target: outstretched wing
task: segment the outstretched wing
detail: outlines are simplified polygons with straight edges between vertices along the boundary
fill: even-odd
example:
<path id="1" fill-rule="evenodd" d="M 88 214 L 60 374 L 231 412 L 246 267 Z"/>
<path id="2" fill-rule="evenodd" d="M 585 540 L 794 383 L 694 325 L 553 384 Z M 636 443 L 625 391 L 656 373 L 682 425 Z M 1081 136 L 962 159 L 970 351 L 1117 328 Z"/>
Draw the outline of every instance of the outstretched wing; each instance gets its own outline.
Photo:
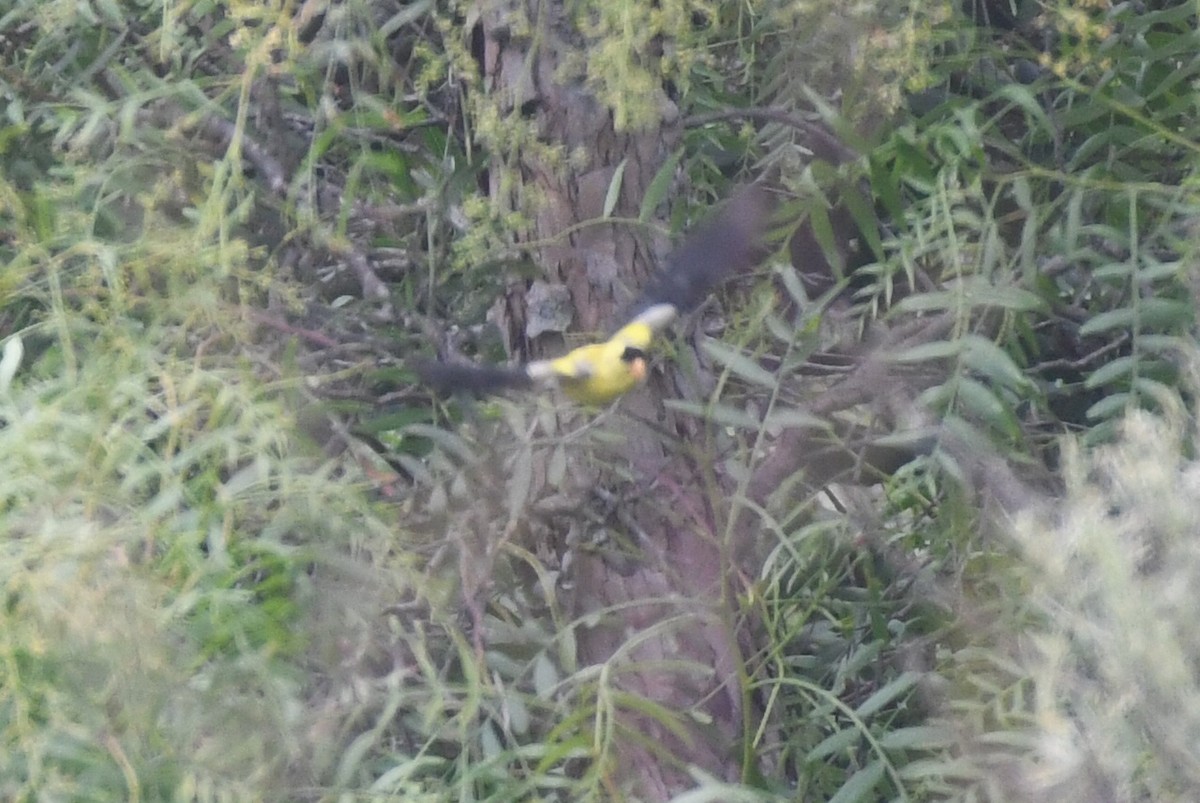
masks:
<path id="1" fill-rule="evenodd" d="M 768 255 L 767 237 L 774 208 L 773 199 L 764 188 L 753 186 L 742 190 L 732 197 L 714 217 L 694 228 L 668 257 L 665 267 L 651 278 L 627 319 L 634 318 L 656 305 L 671 305 L 679 315 L 688 312 L 699 306 L 717 286 L 730 277 L 753 267 Z"/>

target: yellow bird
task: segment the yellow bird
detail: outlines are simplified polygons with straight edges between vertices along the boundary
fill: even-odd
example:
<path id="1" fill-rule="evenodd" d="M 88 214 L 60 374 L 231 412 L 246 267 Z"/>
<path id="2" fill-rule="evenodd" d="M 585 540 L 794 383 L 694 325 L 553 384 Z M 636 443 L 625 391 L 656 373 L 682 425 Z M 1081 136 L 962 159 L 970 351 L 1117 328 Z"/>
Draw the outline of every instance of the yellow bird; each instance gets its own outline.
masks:
<path id="1" fill-rule="evenodd" d="M 737 194 L 715 218 L 694 230 L 669 257 L 665 269 L 651 279 L 631 318 L 608 339 L 577 348 L 560 357 L 530 362 L 519 366 L 493 366 L 425 361 L 416 363 L 416 370 L 425 384 L 440 392 L 493 393 L 509 388 L 556 385 L 571 398 L 581 403 L 599 405 L 614 400 L 644 381 L 647 371 L 647 353 L 655 335 L 669 325 L 678 315 L 697 307 L 723 278 L 757 264 L 765 255 L 766 230 L 772 206 L 770 197 L 760 188 L 751 187 Z"/>
<path id="2" fill-rule="evenodd" d="M 581 346 L 558 358 L 530 362 L 520 366 L 487 366 L 429 361 L 417 363 L 416 368 L 424 383 L 441 392 L 492 393 L 508 388 L 531 387 L 537 385 L 558 385 L 571 399 L 585 404 L 602 405 L 629 391 L 645 379 L 647 371 L 647 354 L 655 334 L 677 316 L 677 308 L 668 304 L 657 304 L 642 311 L 606 341 Z"/>
<path id="3" fill-rule="evenodd" d="M 581 403 L 597 405 L 604 404 L 629 391 L 645 379 L 647 372 L 647 352 L 656 333 L 676 317 L 677 309 L 670 304 L 657 304 L 646 309 L 615 333 L 609 340 L 576 348 L 562 357 L 528 363 L 525 367 L 526 374 L 535 382 L 542 380 L 557 383 L 569 397 Z"/>

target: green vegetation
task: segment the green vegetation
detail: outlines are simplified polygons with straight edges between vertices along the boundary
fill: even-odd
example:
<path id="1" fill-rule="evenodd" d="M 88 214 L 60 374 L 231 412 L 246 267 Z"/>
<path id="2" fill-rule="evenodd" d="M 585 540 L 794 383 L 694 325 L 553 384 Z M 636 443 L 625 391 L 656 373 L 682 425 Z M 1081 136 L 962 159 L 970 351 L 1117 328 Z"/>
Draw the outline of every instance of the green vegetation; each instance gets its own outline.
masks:
<path id="1" fill-rule="evenodd" d="M 1195 4 L 807 2 L 577 2 L 496 18 L 462 2 L 255 3 L 10 0 L 0 20 L 0 799 L 13 800 L 581 801 L 634 799 L 629 743 L 689 779 L 677 800 L 1185 800 L 1197 798 L 1198 506 L 1195 430 L 1200 47 Z M 587 417 L 542 398 L 469 404 L 431 399 L 403 363 L 440 345 L 489 361 L 523 350 L 502 299 L 546 274 L 539 248 L 567 241 L 541 217 L 551 203 L 530 164 L 565 177 L 598 166 L 539 135 L 536 104 L 484 80 L 477 23 L 547 59 L 546 19 L 573 29 L 590 56 L 564 55 L 531 84 L 553 80 L 608 107 L 619 135 L 665 126 L 680 133 L 652 166 L 626 159 L 600 194 L 606 220 L 570 220 L 571 232 L 653 235 L 653 219 L 681 229 L 740 182 L 766 174 L 784 199 L 782 238 L 810 231 L 811 249 L 784 248 L 712 305 L 713 316 L 665 346 L 663 419 L 623 406 Z M 669 617 L 623 633 L 600 659 L 589 645 L 604 618 L 634 606 L 580 594 L 580 563 L 601 555 L 618 586 L 657 548 L 647 532 L 708 532 L 729 576 L 721 617 Z M 700 705 L 677 711 L 631 686 L 658 669 L 701 682 L 725 676 L 731 721 Z M 738 778 L 671 762 L 698 729 L 727 734 Z M 861 482 L 825 469 L 848 452 L 870 470 L 870 449 L 898 449 L 906 458 Z M 623 450 L 634 427 L 668 464 L 692 472 L 648 478 Z M 812 146 L 817 123 L 842 142 L 835 157 Z M 682 643 L 679 653 L 647 658 L 658 638 Z M 689 651 L 694 637 L 733 665 Z M 827 283 L 806 285 L 819 261 Z"/>

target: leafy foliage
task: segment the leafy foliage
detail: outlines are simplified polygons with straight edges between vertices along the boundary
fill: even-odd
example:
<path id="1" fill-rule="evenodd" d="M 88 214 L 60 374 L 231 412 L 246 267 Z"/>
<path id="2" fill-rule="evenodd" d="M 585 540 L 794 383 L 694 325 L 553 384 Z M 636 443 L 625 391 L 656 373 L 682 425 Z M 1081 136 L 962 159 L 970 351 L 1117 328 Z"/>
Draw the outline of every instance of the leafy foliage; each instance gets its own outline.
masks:
<path id="1" fill-rule="evenodd" d="M 452 410 L 451 428 L 410 384 L 401 359 L 450 322 L 467 324 L 457 345 L 502 357 L 482 320 L 508 282 L 532 274 L 512 238 L 530 220 L 480 201 L 481 189 L 537 207 L 507 169 L 532 150 L 561 170 L 578 158 L 540 140 L 512 98 L 493 98 L 479 80 L 472 10 L 460 4 L 351 2 L 294 11 L 232 1 L 181 5 L 17 0 L 0 15 L 0 339 L 0 581 L 0 794 L 7 799 L 615 799 L 623 792 L 619 747 L 635 714 L 671 736 L 702 711 L 667 711 L 616 682 L 643 669 L 637 633 L 605 663 L 581 661 L 577 641 L 609 611 L 570 611 L 570 561 L 601 551 L 615 565 L 638 560 L 637 490 L 609 450 L 629 420 L 620 408 L 578 425 L 545 400 Z M 756 573 L 732 581 L 744 621 L 716 623 L 725 640 L 760 636 L 740 653 L 742 784 L 694 773 L 688 800 L 1109 798 L 1185 797 L 1196 789 L 1188 590 L 1195 586 L 1189 371 L 1194 310 L 1197 26 L 1191 4 L 1022 4 L 1012 17 L 890 1 L 853 7 L 810 2 L 569 4 L 594 58 L 561 66 L 612 108 L 618 127 L 638 128 L 675 102 L 688 134 L 643 198 L 641 224 L 685 184 L 671 220 L 680 226 L 746 172 L 770 171 L 791 195 L 792 229 L 812 231 L 811 264 L 775 265 L 759 288 L 736 287 L 694 365 L 681 346 L 675 380 L 694 391 L 667 407 L 695 425 L 690 440 L 656 429 L 663 450 L 704 467 L 703 501 L 731 553 L 740 510 L 761 514 Z M 970 451 L 1064 480 L 1056 517 L 1037 505 L 1012 528 L 985 521 L 972 494 Z M 887 351 L 888 404 L 862 402 L 812 367 L 857 335 L 909 327 L 928 334 Z M 898 424 L 936 424 L 942 439 L 871 489 L 824 486 L 863 481 L 838 460 L 922 442 Z M 760 499 L 751 481 L 775 447 L 798 435 L 814 459 Z M 327 433 L 347 419 L 391 461 Z M 813 157 L 812 122 L 818 117 L 845 145 Z M 813 293 L 805 273 L 824 260 L 830 281 Z M 683 614 L 662 627 L 690 631 L 699 617 Z"/>

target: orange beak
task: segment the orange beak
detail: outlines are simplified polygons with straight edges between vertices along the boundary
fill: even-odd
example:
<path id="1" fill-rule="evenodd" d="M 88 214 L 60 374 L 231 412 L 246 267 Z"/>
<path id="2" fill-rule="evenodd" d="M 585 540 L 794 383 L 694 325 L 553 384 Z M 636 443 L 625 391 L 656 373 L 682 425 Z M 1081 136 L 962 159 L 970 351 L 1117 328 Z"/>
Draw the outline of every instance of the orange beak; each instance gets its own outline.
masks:
<path id="1" fill-rule="evenodd" d="M 641 358 L 635 358 L 630 364 L 629 368 L 630 372 L 637 382 L 640 383 L 645 380 L 647 373 L 647 365 L 645 360 Z"/>

